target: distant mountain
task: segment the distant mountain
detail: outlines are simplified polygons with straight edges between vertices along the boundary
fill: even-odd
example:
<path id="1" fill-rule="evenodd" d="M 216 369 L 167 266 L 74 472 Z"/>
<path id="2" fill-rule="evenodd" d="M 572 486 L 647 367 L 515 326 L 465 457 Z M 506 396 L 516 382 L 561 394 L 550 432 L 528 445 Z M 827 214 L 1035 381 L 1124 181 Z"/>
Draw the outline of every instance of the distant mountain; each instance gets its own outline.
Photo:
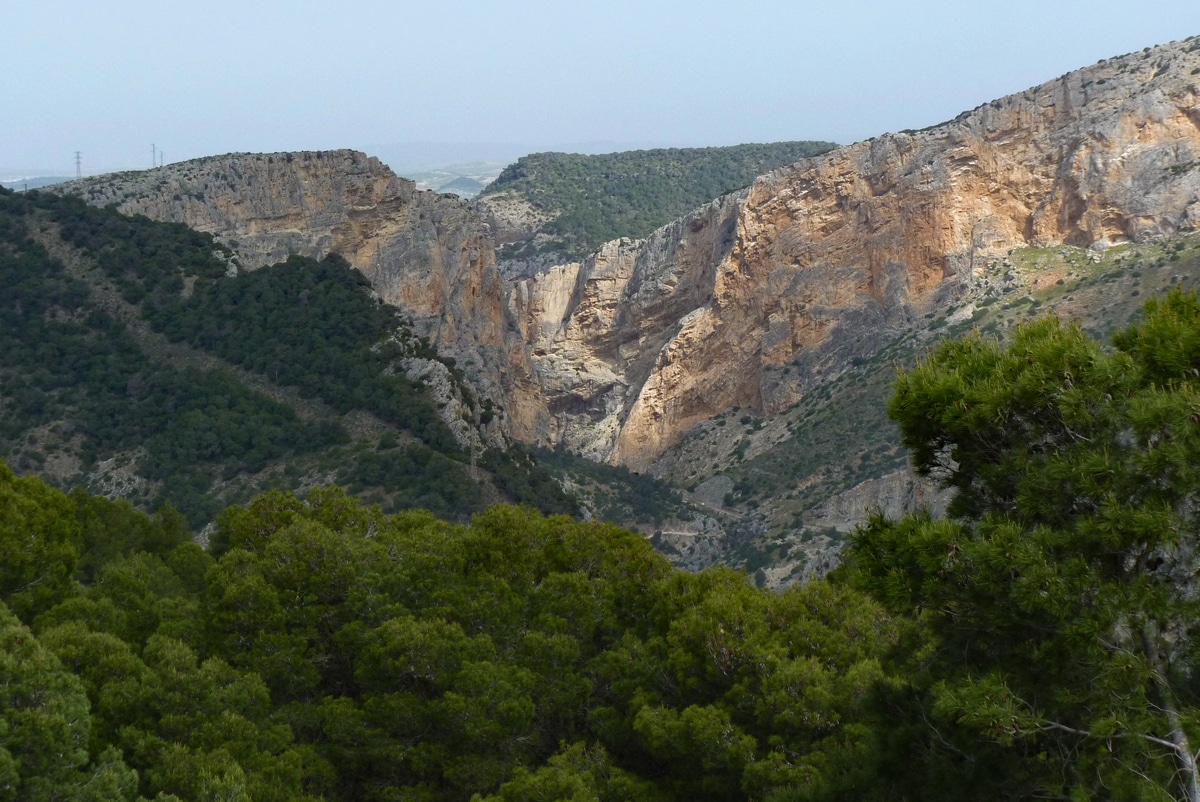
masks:
<path id="1" fill-rule="evenodd" d="M 438 191 L 458 195 L 462 197 L 473 197 L 479 193 L 486 185 L 482 182 L 466 176 L 458 176 L 453 180 L 438 187 Z"/>
<path id="2" fill-rule="evenodd" d="M 443 168 L 447 166 L 481 162 L 493 162 L 506 165 L 532 150 L 528 145 L 517 143 L 491 143 L 485 142 L 463 143 L 429 142 L 409 142 L 405 143 L 377 144 L 365 146 L 362 150 L 378 158 L 400 175 L 411 178 L 413 173 L 420 173 Z"/>
<path id="3" fill-rule="evenodd" d="M 19 191 L 23 191 L 29 189 L 35 189 L 65 182 L 72 180 L 70 176 L 40 175 L 17 179 L 0 181 L 0 185 L 4 188 Z"/>
<path id="4" fill-rule="evenodd" d="M 424 171 L 409 172 L 404 175 L 416 183 L 417 188 L 455 195 L 467 199 L 473 198 L 501 173 L 507 163 L 495 162 L 471 162 L 459 164 L 450 164 Z"/>

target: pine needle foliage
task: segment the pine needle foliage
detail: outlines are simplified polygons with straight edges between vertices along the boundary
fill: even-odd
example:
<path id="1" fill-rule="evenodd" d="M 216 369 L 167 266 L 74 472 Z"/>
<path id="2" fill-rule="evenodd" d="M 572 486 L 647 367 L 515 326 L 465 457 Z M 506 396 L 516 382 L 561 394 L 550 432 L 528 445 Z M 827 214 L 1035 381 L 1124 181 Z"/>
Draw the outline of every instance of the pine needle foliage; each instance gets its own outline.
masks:
<path id="1" fill-rule="evenodd" d="M 1116 335 L 1110 348 L 1052 317 L 1021 326 L 1008 344 L 980 334 L 944 344 L 913 370 L 900 375 L 890 409 L 919 473 L 936 476 L 956 491 L 946 521 L 919 514 L 895 523 L 877 517 L 859 533 L 849 559 L 855 580 L 896 613 L 918 617 L 928 635 L 916 708 L 928 723 L 923 748 L 958 761 L 960 783 L 990 783 L 978 767 L 1003 767 L 1003 795 L 978 789 L 985 798 L 1196 798 L 1197 623 L 1200 619 L 1197 511 L 1200 500 L 1200 303 L 1195 295 L 1176 291 L 1146 306 L 1145 320 Z"/>

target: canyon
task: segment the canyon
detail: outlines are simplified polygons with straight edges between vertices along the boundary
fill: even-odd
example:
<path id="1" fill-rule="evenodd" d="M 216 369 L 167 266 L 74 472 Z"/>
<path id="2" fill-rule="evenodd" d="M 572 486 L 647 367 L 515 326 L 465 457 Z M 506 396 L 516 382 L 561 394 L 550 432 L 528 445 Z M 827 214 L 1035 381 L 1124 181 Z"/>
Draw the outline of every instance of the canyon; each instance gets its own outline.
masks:
<path id="1" fill-rule="evenodd" d="M 978 107 L 931 128 L 880 135 L 764 175 L 746 189 L 716 199 L 643 239 L 615 239 L 582 261 L 542 266 L 532 274 L 505 276 L 487 211 L 457 198 L 419 190 L 377 160 L 353 151 L 218 156 L 144 171 L 86 179 L 55 187 L 97 204 L 209 231 L 239 254 L 236 269 L 253 269 L 296 253 L 317 258 L 336 251 L 369 278 L 380 299 L 408 312 L 416 328 L 506 412 L 501 422 L 509 437 L 680 480 L 687 439 L 722 416 L 745 414 L 768 423 L 963 298 L 982 275 L 1017 249 L 1062 246 L 1102 252 L 1121 243 L 1142 243 L 1200 228 L 1200 36 L 1101 62 Z M 718 465 L 687 483 L 721 472 Z"/>

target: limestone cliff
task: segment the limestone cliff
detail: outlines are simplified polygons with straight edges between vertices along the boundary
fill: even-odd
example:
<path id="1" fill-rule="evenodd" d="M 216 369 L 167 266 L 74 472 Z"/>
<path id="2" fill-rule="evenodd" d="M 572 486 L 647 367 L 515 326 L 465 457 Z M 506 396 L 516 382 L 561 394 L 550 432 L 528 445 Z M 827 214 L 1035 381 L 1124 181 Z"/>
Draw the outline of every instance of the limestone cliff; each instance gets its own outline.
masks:
<path id="1" fill-rule="evenodd" d="M 950 122 L 919 132 L 890 134 L 799 163 L 758 179 L 749 190 L 714 202 L 642 241 L 611 242 L 583 263 L 559 266 L 514 284 L 508 300 L 532 359 L 528 403 L 514 420 L 516 434 L 527 439 L 567 445 L 595 458 L 645 469 L 691 426 L 738 405 L 769 415 L 788 407 L 815 384 L 877 347 L 880 334 L 901 327 L 951 296 L 971 273 L 1015 246 L 1062 243 L 1095 247 L 1192 229 L 1200 225 L 1200 37 L 1109 60 L 962 114 Z"/>
<path id="2" fill-rule="evenodd" d="M 726 259 L 734 243 L 741 196 L 723 198 L 640 241 L 621 240 L 609 243 L 582 263 L 557 266 L 536 277 L 515 282 L 509 297 L 510 309 L 530 350 L 534 385 L 543 403 L 525 406 L 511 417 L 518 438 L 562 444 L 591 458 L 638 464 L 638 456 L 620 448 L 625 425 L 652 390 L 650 381 L 674 380 L 679 393 L 672 399 L 672 412 L 683 425 L 708 417 L 713 409 L 751 401 L 738 395 L 741 387 L 712 388 L 711 400 L 685 392 L 690 384 L 670 370 L 669 347 L 691 329 L 691 317 L 711 303 L 716 267 Z M 735 350 L 720 355 L 724 365 L 742 358 Z"/>
<path id="3" fill-rule="evenodd" d="M 253 268 L 281 261 L 294 253 L 318 259 L 336 251 L 369 278 L 382 299 L 411 313 L 416 331 L 434 343 L 442 354 L 457 357 L 461 367 L 491 396 L 500 397 L 499 377 L 506 360 L 503 291 L 487 229 L 472 205 L 451 196 L 416 190 L 413 182 L 400 178 L 375 158 L 350 150 L 320 152 L 228 155 L 183 162 L 151 170 L 90 178 L 55 187 L 98 205 L 113 204 L 122 212 L 182 223 L 213 234 L 234 247 L 244 267 Z"/>

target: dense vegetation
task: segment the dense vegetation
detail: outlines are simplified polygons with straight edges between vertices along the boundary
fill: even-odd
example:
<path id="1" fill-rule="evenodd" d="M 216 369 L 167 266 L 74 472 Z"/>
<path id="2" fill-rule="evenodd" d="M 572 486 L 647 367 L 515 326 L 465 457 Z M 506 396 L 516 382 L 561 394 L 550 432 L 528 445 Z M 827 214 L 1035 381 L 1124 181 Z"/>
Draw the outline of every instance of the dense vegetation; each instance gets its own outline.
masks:
<path id="1" fill-rule="evenodd" d="M 271 486 L 300 487 L 306 474 L 330 475 L 376 497 L 391 510 L 422 507 L 461 521 L 497 499 L 529 503 L 551 513 L 577 511 L 557 480 L 518 450 L 485 454 L 476 467 L 455 441 L 423 383 L 404 377 L 404 358 L 437 359 L 434 349 L 415 335 L 399 312 L 373 298 L 366 279 L 334 255 L 321 262 L 296 257 L 283 264 L 235 275 L 233 255 L 206 235 L 177 224 L 157 223 L 87 206 L 75 198 L 32 192 L 24 195 L 2 192 L 0 198 L 0 385 L 0 449 L 22 470 L 41 470 L 55 453 L 77 462 L 76 469 L 58 474 L 68 484 L 114 456 L 134 466 L 143 490 L 134 500 L 151 510 L 169 499 L 197 527 L 209 521 L 225 506 L 214 492 L 219 480 L 226 504 Z M 450 374 L 477 421 L 484 422 L 495 413 L 490 401 L 478 399 L 450 364 Z M 382 437 L 352 436 L 345 421 L 366 412 L 387 429 Z M 72 271 L 38 241 L 57 238 L 79 263 Z M 270 388 L 294 389 L 296 401 L 280 401 Z M 188 346 L 172 353 L 168 341 Z"/>
<path id="2" fill-rule="evenodd" d="M 541 153 L 525 156 L 505 169 L 481 194 L 514 192 L 554 219 L 539 230 L 551 239 L 536 243 L 532 240 L 506 249 L 501 256 L 530 257 L 540 250 L 579 259 L 607 241 L 623 237 L 642 237 L 717 197 L 749 185 L 759 175 L 835 148 L 833 142 L 799 141 L 725 147 L 645 150 L 593 155 L 558 153 Z"/>
<path id="3" fill-rule="evenodd" d="M 498 506 L 459 526 L 414 511 L 388 516 L 335 490 L 315 490 L 304 499 L 277 490 L 221 514 L 207 553 L 191 542 L 172 508 L 147 519 L 125 503 L 60 492 L 0 468 L 0 799 L 447 800 L 720 800 L 1197 799 L 1194 744 L 1200 737 L 1196 631 L 1197 505 L 1200 488 L 1200 299 L 1177 291 L 1104 349 L 1079 330 L 1050 319 L 1023 324 L 1007 348 L 983 334 L 949 342 L 901 378 L 890 409 L 919 470 L 937 473 L 958 492 L 949 519 L 876 520 L 858 534 L 832 579 L 773 594 L 724 569 L 689 575 L 673 571 L 639 537 L 609 526 Z"/>
<path id="4" fill-rule="evenodd" d="M 1023 798 L 1200 799 L 1194 744 L 1200 737 L 1196 575 L 1200 567 L 1197 509 L 1200 485 L 1200 304 L 1195 293 L 1174 292 L 1147 305 L 1145 321 L 1114 336 L 1114 349 L 1104 349 L 1081 330 L 1049 318 L 1019 327 L 1010 347 L 982 335 L 949 342 L 900 381 L 888 412 L 898 421 L 917 470 L 941 476 L 956 492 L 947 521 L 916 514 L 897 524 L 878 519 L 861 534 L 851 556 L 851 575 L 894 613 L 913 617 L 923 625 L 929 641 L 909 651 L 912 669 L 926 677 L 911 697 L 894 701 L 907 717 L 917 711 L 946 726 L 922 750 L 959 751 L 972 760 L 953 771 L 913 771 L 913 754 L 896 754 L 897 764 L 910 767 L 897 788 Z"/>
<path id="5" fill-rule="evenodd" d="M 363 409 L 402 429 L 411 431 L 435 451 L 452 455 L 460 449 L 432 404 L 423 384 L 392 372 L 397 362 L 407 356 L 436 359 L 436 352 L 413 334 L 398 310 L 377 303 L 369 294 L 370 282 L 335 254 L 320 262 L 293 256 L 288 261 L 220 281 L 199 283 L 189 298 L 177 296 L 147 311 L 150 322 L 169 337 L 211 351 L 232 363 L 266 376 L 275 383 L 298 388 L 305 396 L 320 398 L 340 413 Z"/>
<path id="6" fill-rule="evenodd" d="M 134 342 L 125 323 L 94 302 L 87 284 L 71 275 L 28 234 L 30 203 L 22 197 L 0 193 L 0 287 L 0 382 L 0 444 L 11 455 L 28 431 L 49 425 L 81 440 L 80 455 L 87 465 L 116 453 L 142 449 L 144 469 L 162 484 L 154 506 L 169 498 L 202 517 L 220 510 L 201 498 L 223 463 L 235 462 L 252 472 L 285 455 L 308 452 L 345 440 L 346 434 L 334 421 L 321 426 L 299 420 L 292 410 L 240 384 L 225 372 L 157 363 Z M 149 297 L 164 292 L 164 286 L 204 271 L 208 264 L 187 261 L 198 251 L 191 239 L 201 236 L 181 226 L 149 230 L 163 237 L 131 238 L 129 248 L 147 252 L 145 278 L 134 282 L 120 275 L 128 294 Z M 123 265 L 132 257 L 116 248 L 103 250 L 105 265 Z M 55 215 L 73 235 L 82 236 L 75 216 Z M 211 259 L 212 243 L 200 252 Z M 36 467 L 37 451 L 26 458 Z"/>
<path id="7" fill-rule="evenodd" d="M 650 475 L 631 472 L 628 468 L 600 463 L 575 455 L 561 448 L 553 450 L 539 448 L 532 450 L 541 464 L 570 475 L 574 481 L 583 483 L 590 507 L 604 520 L 631 522 L 644 525 L 660 525 L 666 520 L 686 514 L 677 491 L 665 482 Z"/>
<path id="8" fill-rule="evenodd" d="M 894 628 L 877 606 L 850 590 L 821 585 L 770 596 L 731 572 L 677 574 L 638 536 L 600 524 L 582 524 L 517 508 L 493 508 L 464 528 L 416 512 L 386 516 L 333 490 L 312 492 L 304 502 L 278 491 L 222 514 L 208 554 L 187 540 L 169 511 L 149 520 L 125 505 L 76 493 L 67 496 L 0 468 L 0 597 L 4 604 L 0 681 L 0 794 L 13 799 L 131 799 L 169 793 L 183 799 L 282 800 L 467 799 L 478 793 L 496 798 L 725 799 L 813 779 L 835 748 L 852 748 L 862 734 L 837 723 L 880 670 L 873 658 Z"/>

